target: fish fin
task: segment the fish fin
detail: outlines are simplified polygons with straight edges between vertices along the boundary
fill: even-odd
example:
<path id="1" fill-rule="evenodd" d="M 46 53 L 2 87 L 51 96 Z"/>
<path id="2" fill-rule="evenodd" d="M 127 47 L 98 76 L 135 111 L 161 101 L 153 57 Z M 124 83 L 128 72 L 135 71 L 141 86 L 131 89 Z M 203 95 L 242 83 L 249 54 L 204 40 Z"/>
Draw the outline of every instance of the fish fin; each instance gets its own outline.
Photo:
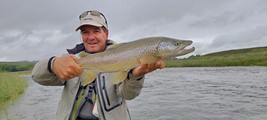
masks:
<path id="1" fill-rule="evenodd" d="M 89 70 L 86 70 L 82 73 L 81 78 L 82 76 L 82 81 L 81 82 L 82 86 L 84 86 L 94 81 L 96 77 L 97 73 L 93 71 Z"/>
<path id="2" fill-rule="evenodd" d="M 89 54 L 83 51 L 79 53 L 79 57 L 82 57 L 80 58 L 87 56 Z"/>
<path id="3" fill-rule="evenodd" d="M 158 60 L 158 58 L 153 56 L 145 56 L 140 58 L 140 63 L 143 64 L 149 64 L 156 63 Z"/>
<path id="4" fill-rule="evenodd" d="M 108 50 L 113 49 L 114 49 L 126 43 L 120 43 L 118 44 L 113 44 L 108 46 L 107 49 L 107 50 L 110 49 Z"/>
<path id="5" fill-rule="evenodd" d="M 123 81 L 127 78 L 128 74 L 128 72 L 126 71 L 120 71 L 118 72 L 114 72 L 112 78 L 112 82 L 113 84 L 117 84 Z"/>

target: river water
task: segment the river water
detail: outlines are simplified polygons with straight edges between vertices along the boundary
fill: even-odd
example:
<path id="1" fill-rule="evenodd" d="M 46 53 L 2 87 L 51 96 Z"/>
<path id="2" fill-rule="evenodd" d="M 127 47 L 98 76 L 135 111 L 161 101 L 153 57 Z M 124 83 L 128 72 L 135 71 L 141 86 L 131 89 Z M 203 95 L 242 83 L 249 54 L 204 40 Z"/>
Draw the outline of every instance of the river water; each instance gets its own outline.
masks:
<path id="1" fill-rule="evenodd" d="M 147 75 L 141 95 L 132 101 L 128 101 L 129 110 L 133 120 L 267 120 L 267 67 L 190 67 L 188 68 L 167 68 L 153 72 Z M 29 87 L 16 103 L 15 101 L 4 115 L 14 118 L 17 120 L 54 120 L 57 107 L 61 93 L 63 87 L 47 87 L 35 84 L 28 75 L 29 79 Z M 5 118 L 0 118 L 4 120 Z"/>

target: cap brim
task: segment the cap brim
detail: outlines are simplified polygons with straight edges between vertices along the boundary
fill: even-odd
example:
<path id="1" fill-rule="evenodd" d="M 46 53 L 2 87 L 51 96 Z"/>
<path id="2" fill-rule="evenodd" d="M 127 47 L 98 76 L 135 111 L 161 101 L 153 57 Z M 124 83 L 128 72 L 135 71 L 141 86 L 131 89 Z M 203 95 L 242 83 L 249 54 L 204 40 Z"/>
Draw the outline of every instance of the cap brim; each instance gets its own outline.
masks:
<path id="1" fill-rule="evenodd" d="M 77 32 L 80 28 L 81 27 L 85 25 L 90 25 L 98 27 L 102 27 L 104 25 L 94 22 L 96 21 L 90 21 L 92 22 L 88 21 L 87 22 L 81 23 L 76 29 Z"/>

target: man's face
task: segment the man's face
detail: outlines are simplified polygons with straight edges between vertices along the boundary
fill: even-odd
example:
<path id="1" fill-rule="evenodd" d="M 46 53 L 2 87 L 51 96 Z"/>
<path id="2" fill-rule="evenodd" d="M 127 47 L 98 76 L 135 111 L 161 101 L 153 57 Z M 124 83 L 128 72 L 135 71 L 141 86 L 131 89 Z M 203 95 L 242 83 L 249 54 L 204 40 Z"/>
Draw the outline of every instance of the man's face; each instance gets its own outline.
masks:
<path id="1" fill-rule="evenodd" d="M 80 30 L 81 30 L 81 34 L 83 41 L 83 43 L 87 51 L 91 53 L 101 52 L 105 50 L 106 46 L 106 42 L 108 38 L 108 34 L 107 30 L 105 33 L 104 28 L 88 25 L 84 25 L 86 26 L 82 26 Z"/>

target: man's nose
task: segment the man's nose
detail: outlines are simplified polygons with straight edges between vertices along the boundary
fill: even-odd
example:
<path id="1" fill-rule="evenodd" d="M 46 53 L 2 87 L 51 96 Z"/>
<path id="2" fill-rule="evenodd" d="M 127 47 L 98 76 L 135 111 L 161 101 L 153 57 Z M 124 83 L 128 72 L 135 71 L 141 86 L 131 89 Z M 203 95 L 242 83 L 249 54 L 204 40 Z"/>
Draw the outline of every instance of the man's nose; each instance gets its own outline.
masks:
<path id="1" fill-rule="evenodd" d="M 89 33 L 88 38 L 88 39 L 93 40 L 95 37 L 96 36 L 92 33 Z"/>

